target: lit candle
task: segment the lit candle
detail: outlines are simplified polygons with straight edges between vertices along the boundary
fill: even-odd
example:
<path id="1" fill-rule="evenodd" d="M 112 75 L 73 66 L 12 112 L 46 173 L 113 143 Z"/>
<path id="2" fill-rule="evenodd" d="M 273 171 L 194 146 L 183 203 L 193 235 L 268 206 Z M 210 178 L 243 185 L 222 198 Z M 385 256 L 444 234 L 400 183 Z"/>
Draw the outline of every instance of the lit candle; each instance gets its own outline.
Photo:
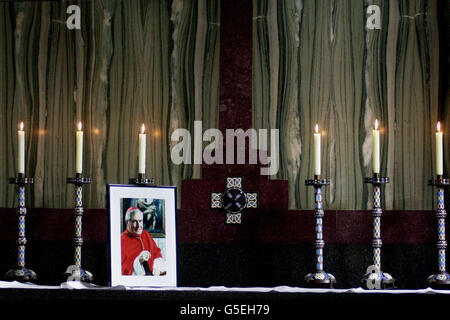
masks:
<path id="1" fill-rule="evenodd" d="M 76 134 L 76 173 L 82 173 L 83 161 L 83 137 L 82 124 L 83 123 L 79 122 Z"/>
<path id="2" fill-rule="evenodd" d="M 145 126 L 143 123 L 141 127 L 141 132 L 139 135 L 139 168 L 138 173 L 143 174 L 145 174 L 145 165 L 146 145 L 146 141 Z"/>
<path id="3" fill-rule="evenodd" d="M 18 133 L 18 156 L 17 161 L 18 159 L 17 167 L 18 165 L 18 173 L 25 173 L 25 133 L 23 130 L 24 126 L 24 122 L 20 122 Z"/>
<path id="4" fill-rule="evenodd" d="M 436 143 L 436 174 L 439 175 L 443 175 L 443 132 L 441 132 L 441 126 L 440 122 L 437 122 Z"/>
<path id="5" fill-rule="evenodd" d="M 315 125 L 314 142 L 314 174 L 316 175 L 320 175 L 321 173 L 321 157 L 320 153 L 321 145 L 321 135 L 319 132 L 319 128 L 318 124 Z"/>
<path id="6" fill-rule="evenodd" d="M 375 123 L 375 127 L 373 131 L 373 173 L 380 173 L 380 132 L 378 129 L 378 121 L 376 118 Z"/>

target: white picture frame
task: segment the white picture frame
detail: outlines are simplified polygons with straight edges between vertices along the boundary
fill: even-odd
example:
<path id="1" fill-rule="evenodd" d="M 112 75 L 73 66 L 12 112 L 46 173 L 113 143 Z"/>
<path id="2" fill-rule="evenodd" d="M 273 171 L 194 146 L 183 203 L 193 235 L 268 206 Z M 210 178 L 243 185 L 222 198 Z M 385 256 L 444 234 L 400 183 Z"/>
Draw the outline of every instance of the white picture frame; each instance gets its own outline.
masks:
<path id="1" fill-rule="evenodd" d="M 143 287 L 147 286 L 158 287 L 177 287 L 176 229 L 176 187 L 170 186 L 160 186 L 113 184 L 107 184 L 109 246 L 110 278 L 111 286 L 123 285 L 133 287 Z M 162 270 L 158 275 L 153 275 L 151 270 L 146 275 L 138 272 L 135 274 L 137 260 L 134 259 L 133 274 L 125 274 L 131 271 L 125 266 L 130 264 L 130 256 L 134 255 L 135 245 L 131 244 L 133 253 L 122 251 L 122 247 L 130 249 L 130 242 L 129 238 L 135 239 L 137 235 L 130 232 L 125 221 L 126 211 L 133 211 L 133 207 L 144 213 L 144 229 L 154 241 L 159 249 L 155 254 L 156 257 L 160 253 L 158 261 L 158 268 Z M 147 270 L 150 270 L 147 263 Z M 156 268 L 153 264 L 151 268 Z"/>

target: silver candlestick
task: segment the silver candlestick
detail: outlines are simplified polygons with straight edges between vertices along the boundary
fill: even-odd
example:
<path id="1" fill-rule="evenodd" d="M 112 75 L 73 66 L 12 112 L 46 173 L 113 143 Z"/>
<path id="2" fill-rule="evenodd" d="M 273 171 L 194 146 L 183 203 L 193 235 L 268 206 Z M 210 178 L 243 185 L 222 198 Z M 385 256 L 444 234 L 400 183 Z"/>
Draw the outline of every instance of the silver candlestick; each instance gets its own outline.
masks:
<path id="1" fill-rule="evenodd" d="M 65 276 L 67 277 L 67 281 L 74 281 L 91 282 L 93 281 L 93 277 L 92 273 L 81 268 L 81 251 L 83 243 L 82 232 L 82 218 L 84 210 L 83 207 L 83 185 L 91 183 L 91 179 L 82 177 L 80 173 L 77 173 L 75 178 L 68 178 L 66 183 L 74 184 L 75 186 L 76 204 L 74 212 L 75 218 L 75 233 L 73 242 L 74 246 L 74 265 L 70 265 L 65 272 Z"/>
<path id="2" fill-rule="evenodd" d="M 450 275 L 446 271 L 446 246 L 447 248 L 446 235 L 445 220 L 446 216 L 445 203 L 445 199 L 444 188 L 450 186 L 450 179 L 445 179 L 440 175 L 435 179 L 429 181 L 429 185 L 437 187 L 437 203 L 436 216 L 438 224 L 437 228 L 438 236 L 437 246 L 438 252 L 438 273 L 433 275 L 429 276 L 428 281 L 432 287 L 446 288 L 450 288 Z"/>
<path id="3" fill-rule="evenodd" d="M 17 210 L 18 220 L 18 228 L 17 249 L 18 249 L 17 260 L 18 268 L 10 270 L 6 273 L 5 278 L 6 280 L 13 281 L 26 282 L 36 280 L 37 276 L 35 272 L 25 267 L 25 246 L 27 242 L 25 235 L 25 220 L 27 211 L 25 201 L 25 186 L 28 184 L 33 184 L 33 178 L 26 178 L 23 173 L 19 173 L 17 177 L 8 179 L 10 184 L 14 184 L 18 186 L 17 193 L 18 206 Z"/>
<path id="4" fill-rule="evenodd" d="M 381 185 L 389 182 L 389 177 L 380 177 L 379 174 L 374 174 L 373 178 L 365 178 L 363 182 L 372 184 L 374 186 L 373 199 L 373 209 L 372 213 L 373 217 L 373 239 L 372 243 L 373 253 L 373 265 L 368 267 L 365 275 L 362 280 L 363 287 L 367 289 L 383 289 L 391 287 L 394 287 L 395 279 L 390 274 L 386 273 L 381 270 L 381 249 L 382 245 L 381 234 L 381 217 L 382 213 L 381 204 Z"/>
<path id="5" fill-rule="evenodd" d="M 314 179 L 305 181 L 305 185 L 314 187 L 315 206 L 314 215 L 316 222 L 315 229 L 316 233 L 315 238 L 316 260 L 316 273 L 311 273 L 305 276 L 305 280 L 308 286 L 313 287 L 324 287 L 324 286 L 332 288 L 336 280 L 333 275 L 324 271 L 323 262 L 323 249 L 325 245 L 323 238 L 323 220 L 324 212 L 322 206 L 322 186 L 329 185 L 329 180 L 325 179 L 321 180 L 319 175 L 315 175 Z"/>

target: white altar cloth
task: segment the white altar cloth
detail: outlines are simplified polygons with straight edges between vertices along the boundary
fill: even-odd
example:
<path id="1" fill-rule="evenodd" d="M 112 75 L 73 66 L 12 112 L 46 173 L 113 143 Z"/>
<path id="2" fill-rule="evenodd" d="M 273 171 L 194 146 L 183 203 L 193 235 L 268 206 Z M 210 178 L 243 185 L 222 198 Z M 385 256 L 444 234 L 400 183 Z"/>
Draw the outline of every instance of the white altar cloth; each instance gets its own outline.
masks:
<path id="1" fill-rule="evenodd" d="M 450 294 L 450 290 L 438 290 L 430 288 L 420 289 L 397 289 L 375 290 L 367 290 L 360 287 L 356 288 L 340 289 L 331 289 L 327 288 L 323 289 L 284 286 L 270 287 L 226 287 L 222 286 L 200 287 L 139 287 L 117 286 L 112 287 L 106 286 L 101 286 L 77 281 L 65 282 L 58 286 L 39 285 L 31 283 L 25 283 L 4 281 L 0 281 L 0 289 L 52 289 L 56 290 L 61 289 L 90 289 L 94 290 L 98 289 L 105 290 L 136 290 L 159 291 L 193 291 L 228 292 L 267 293 L 271 292 L 284 293 L 332 293 L 336 294 L 349 293 L 354 293 L 375 294 L 379 293 L 386 294 Z"/>

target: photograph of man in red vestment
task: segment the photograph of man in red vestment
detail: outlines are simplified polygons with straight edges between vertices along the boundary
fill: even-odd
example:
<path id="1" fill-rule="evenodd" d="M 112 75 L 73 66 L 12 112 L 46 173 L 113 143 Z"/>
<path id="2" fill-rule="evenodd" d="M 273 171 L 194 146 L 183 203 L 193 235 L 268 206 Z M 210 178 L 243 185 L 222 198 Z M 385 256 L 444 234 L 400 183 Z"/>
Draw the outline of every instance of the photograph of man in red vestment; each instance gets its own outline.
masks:
<path id="1" fill-rule="evenodd" d="M 149 232 L 144 229 L 143 224 L 143 213 L 138 207 L 131 207 L 126 211 L 125 218 L 126 229 L 121 235 L 121 251 L 122 273 L 124 275 L 130 275 L 141 276 L 148 275 L 159 276 L 166 275 L 165 264 L 161 253 L 161 249 L 159 248 Z"/>

